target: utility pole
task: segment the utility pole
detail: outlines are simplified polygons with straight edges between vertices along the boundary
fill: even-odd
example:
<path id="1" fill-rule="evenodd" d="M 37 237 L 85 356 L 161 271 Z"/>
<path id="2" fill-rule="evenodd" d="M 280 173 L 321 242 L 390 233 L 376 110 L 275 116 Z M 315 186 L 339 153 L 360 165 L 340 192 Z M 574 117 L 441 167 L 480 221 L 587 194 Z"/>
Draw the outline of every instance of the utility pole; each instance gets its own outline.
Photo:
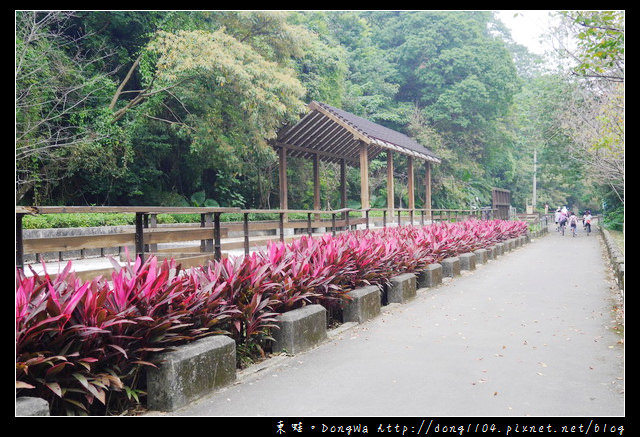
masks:
<path id="1" fill-rule="evenodd" d="M 536 208 L 537 198 L 537 189 L 536 187 L 537 183 L 536 179 L 537 173 L 537 150 L 538 149 L 534 148 L 533 155 L 533 185 L 532 204 L 532 208 L 534 212 Z"/>

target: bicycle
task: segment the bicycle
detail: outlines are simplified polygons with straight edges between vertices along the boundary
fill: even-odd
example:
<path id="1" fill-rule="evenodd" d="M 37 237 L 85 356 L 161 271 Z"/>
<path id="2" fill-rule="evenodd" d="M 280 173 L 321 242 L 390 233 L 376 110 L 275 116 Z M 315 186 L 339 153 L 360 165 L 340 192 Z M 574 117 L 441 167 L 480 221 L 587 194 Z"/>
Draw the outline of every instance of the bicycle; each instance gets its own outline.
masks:
<path id="1" fill-rule="evenodd" d="M 587 213 L 584 218 L 584 227 L 587 233 L 587 237 L 591 232 L 591 223 L 592 217 L 589 211 Z"/>

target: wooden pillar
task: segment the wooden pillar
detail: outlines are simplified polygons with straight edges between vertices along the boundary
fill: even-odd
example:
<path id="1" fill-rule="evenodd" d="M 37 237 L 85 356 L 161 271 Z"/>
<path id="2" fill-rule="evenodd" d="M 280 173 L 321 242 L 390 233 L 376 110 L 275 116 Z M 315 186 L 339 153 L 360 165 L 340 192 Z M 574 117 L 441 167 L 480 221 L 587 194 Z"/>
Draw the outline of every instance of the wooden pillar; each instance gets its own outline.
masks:
<path id="1" fill-rule="evenodd" d="M 321 210 L 320 186 L 319 165 L 319 158 L 318 154 L 313 154 L 313 173 L 314 195 L 314 210 Z M 319 219 L 319 216 L 316 217 Z"/>
<path id="2" fill-rule="evenodd" d="M 287 152 L 285 147 L 281 147 L 279 151 L 279 195 L 280 209 L 284 210 L 288 209 L 288 196 L 287 173 Z"/>
<path id="3" fill-rule="evenodd" d="M 346 161 L 344 158 L 340 160 L 340 183 L 341 205 L 342 210 L 347 207 L 347 194 L 346 171 Z"/>
<path id="4" fill-rule="evenodd" d="M 361 189 L 361 209 L 368 209 L 370 204 L 369 203 L 369 182 L 368 159 L 368 155 L 367 144 L 361 141 L 360 148 L 360 167 Z"/>
<path id="5" fill-rule="evenodd" d="M 389 213 L 391 217 L 393 216 L 394 208 L 394 170 L 393 155 L 391 150 L 387 150 L 387 208 Z"/>
<path id="6" fill-rule="evenodd" d="M 428 216 L 431 216 L 431 166 L 429 161 L 425 161 L 425 203 L 424 208 L 428 210 L 427 212 Z"/>
<path id="7" fill-rule="evenodd" d="M 412 156 L 408 156 L 407 168 L 408 176 L 408 208 L 412 210 L 415 208 L 414 180 L 414 162 Z"/>
<path id="8" fill-rule="evenodd" d="M 135 246 L 136 256 L 141 258 L 141 261 L 144 262 L 145 261 L 144 256 L 144 239 L 143 222 L 145 213 L 140 212 L 136 212 L 135 217 Z"/>
<path id="9" fill-rule="evenodd" d="M 222 259 L 221 242 L 221 230 L 220 217 L 221 213 L 215 212 L 213 217 L 214 225 L 214 259 L 218 261 Z"/>
<path id="10" fill-rule="evenodd" d="M 24 214 L 22 213 L 16 213 L 16 267 L 22 269 L 24 268 L 24 260 L 23 237 L 23 225 L 22 221 Z"/>
<path id="11" fill-rule="evenodd" d="M 205 228 L 213 228 L 213 213 L 201 213 L 200 227 Z M 200 248 L 201 252 L 210 253 L 214 252 L 214 240 L 212 237 L 211 239 L 201 240 L 201 244 Z"/>

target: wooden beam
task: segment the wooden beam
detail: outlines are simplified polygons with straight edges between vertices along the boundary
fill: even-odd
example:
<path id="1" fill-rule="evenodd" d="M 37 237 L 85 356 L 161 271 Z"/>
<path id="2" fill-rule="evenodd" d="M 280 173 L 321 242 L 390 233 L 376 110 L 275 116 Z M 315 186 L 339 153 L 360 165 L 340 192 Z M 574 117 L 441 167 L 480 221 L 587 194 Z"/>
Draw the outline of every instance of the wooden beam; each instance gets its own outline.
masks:
<path id="1" fill-rule="evenodd" d="M 326 151 L 309 148 L 280 142 L 275 145 L 279 148 L 285 147 L 293 154 L 302 156 L 306 158 L 311 155 L 316 154 L 320 155 L 326 160 L 335 162 L 345 158 L 356 163 L 358 159 L 357 156 L 353 158 L 344 154 L 326 152 Z"/>
<path id="2" fill-rule="evenodd" d="M 363 143 L 367 143 L 372 140 L 367 135 L 363 133 L 331 112 L 319 105 L 315 102 L 310 102 L 308 106 L 311 110 L 317 111 L 321 113 L 352 133 L 355 139 L 362 141 Z"/>

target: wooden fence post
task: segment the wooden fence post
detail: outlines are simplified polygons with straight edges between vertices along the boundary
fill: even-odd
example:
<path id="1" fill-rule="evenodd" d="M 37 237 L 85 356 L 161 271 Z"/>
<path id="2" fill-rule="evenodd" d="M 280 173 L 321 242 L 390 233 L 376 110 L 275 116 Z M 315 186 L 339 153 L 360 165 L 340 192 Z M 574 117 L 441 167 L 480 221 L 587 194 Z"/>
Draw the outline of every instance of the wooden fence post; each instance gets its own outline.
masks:
<path id="1" fill-rule="evenodd" d="M 221 244 L 221 235 L 220 222 L 220 218 L 221 212 L 215 212 L 214 215 L 214 259 L 218 261 L 222 258 Z"/>
<path id="2" fill-rule="evenodd" d="M 16 267 L 22 269 L 24 268 L 24 259 L 23 240 L 22 221 L 24 214 L 22 213 L 16 213 Z"/>
<path id="3" fill-rule="evenodd" d="M 144 248 L 143 219 L 144 213 L 140 212 L 136 212 L 135 219 L 135 243 L 136 257 L 140 257 L 142 262 L 144 262 Z"/>
<path id="4" fill-rule="evenodd" d="M 244 249 L 245 255 L 249 255 L 249 223 L 248 219 L 249 213 L 244 213 L 243 227 L 244 235 Z"/>

